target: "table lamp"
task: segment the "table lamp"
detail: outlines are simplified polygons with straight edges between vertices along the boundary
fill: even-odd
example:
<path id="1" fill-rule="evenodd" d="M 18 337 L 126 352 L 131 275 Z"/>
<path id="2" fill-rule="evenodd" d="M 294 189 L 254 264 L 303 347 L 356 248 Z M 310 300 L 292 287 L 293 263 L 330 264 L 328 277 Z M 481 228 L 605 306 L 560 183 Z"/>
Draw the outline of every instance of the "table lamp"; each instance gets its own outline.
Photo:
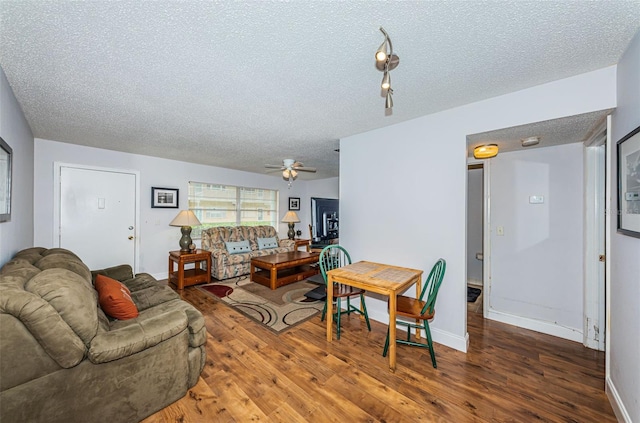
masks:
<path id="1" fill-rule="evenodd" d="M 186 252 L 190 251 L 190 245 L 192 244 L 192 240 L 190 234 L 192 230 L 192 226 L 197 226 L 202 224 L 191 210 L 183 210 L 171 221 L 170 226 L 176 226 L 181 227 L 182 236 L 179 242 L 181 252 Z"/>
<path id="2" fill-rule="evenodd" d="M 295 232 L 294 227 L 295 223 L 301 222 L 295 211 L 288 211 L 282 220 L 282 222 L 287 223 L 289 228 L 288 233 L 288 238 L 293 240 L 295 237 Z"/>

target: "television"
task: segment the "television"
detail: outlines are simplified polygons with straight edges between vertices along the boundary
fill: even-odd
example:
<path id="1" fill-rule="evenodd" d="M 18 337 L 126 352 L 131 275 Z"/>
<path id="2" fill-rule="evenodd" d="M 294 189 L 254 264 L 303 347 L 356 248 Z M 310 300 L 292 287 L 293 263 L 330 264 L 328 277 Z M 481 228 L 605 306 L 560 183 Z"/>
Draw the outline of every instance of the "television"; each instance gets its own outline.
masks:
<path id="1" fill-rule="evenodd" d="M 339 199 L 319 198 L 312 197 L 311 200 L 312 244 L 326 242 L 339 237 Z"/>

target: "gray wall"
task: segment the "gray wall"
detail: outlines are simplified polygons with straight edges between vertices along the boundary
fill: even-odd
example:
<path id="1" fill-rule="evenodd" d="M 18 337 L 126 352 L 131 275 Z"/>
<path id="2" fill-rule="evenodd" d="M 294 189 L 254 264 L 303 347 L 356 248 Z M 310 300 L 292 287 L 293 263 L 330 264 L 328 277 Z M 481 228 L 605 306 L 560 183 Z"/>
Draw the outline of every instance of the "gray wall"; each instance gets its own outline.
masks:
<path id="1" fill-rule="evenodd" d="M 627 421 L 640 422 L 640 366 L 637 361 L 640 356 L 640 307 L 638 303 L 640 299 L 640 239 L 627 236 L 616 233 L 617 223 L 617 213 L 610 213 L 611 225 L 611 247 L 609 261 L 611 272 L 609 284 L 609 317 L 608 321 L 609 335 L 607 348 L 608 354 L 608 375 L 607 386 L 610 397 L 621 402 L 621 412 Z M 633 39 L 617 67 L 617 108 L 612 117 L 612 144 L 609 151 L 609 157 L 611 161 L 611 171 L 608 175 L 612 197 L 611 208 L 617 211 L 616 150 L 614 144 L 640 124 L 640 31 Z"/>
<path id="2" fill-rule="evenodd" d="M 0 135 L 3 139 L 13 150 L 13 176 L 11 221 L 0 223 L 0 266 L 12 257 L 15 252 L 33 245 L 33 225 L 34 211 L 33 188 L 34 152 L 34 139 L 30 128 L 7 80 L 4 71 L 0 67 Z"/>

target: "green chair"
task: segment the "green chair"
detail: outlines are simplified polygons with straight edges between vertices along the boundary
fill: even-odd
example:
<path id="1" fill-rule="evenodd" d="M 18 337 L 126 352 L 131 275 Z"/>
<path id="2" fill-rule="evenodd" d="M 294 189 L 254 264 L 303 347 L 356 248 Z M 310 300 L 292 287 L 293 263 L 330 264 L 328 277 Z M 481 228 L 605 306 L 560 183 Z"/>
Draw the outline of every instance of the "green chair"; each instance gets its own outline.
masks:
<path id="1" fill-rule="evenodd" d="M 407 330 L 407 340 L 395 339 L 397 343 L 421 347 L 429 349 L 433 367 L 437 369 L 436 359 L 433 347 L 428 321 L 434 318 L 436 298 L 446 270 L 446 263 L 444 259 L 439 259 L 432 268 L 421 292 L 419 299 L 400 295 L 397 298 L 397 306 L 396 315 L 415 320 L 416 323 L 397 321 L 397 324 L 406 326 Z M 427 344 L 410 340 L 411 333 L 411 329 L 419 330 L 424 329 L 426 334 Z M 389 346 L 389 331 L 388 329 L 383 354 L 386 358 Z M 426 302 L 424 299 L 428 291 Z"/>
<path id="2" fill-rule="evenodd" d="M 370 332 L 371 328 L 366 308 L 364 297 L 364 290 L 347 285 L 333 283 L 333 297 L 337 303 L 333 317 L 337 327 L 337 339 L 340 339 L 340 322 L 342 314 L 350 314 L 353 312 L 363 315 Z M 322 249 L 319 257 L 320 271 L 328 290 L 327 281 L 327 271 L 351 264 L 351 259 L 347 251 L 341 245 L 330 245 Z M 362 311 L 356 307 L 351 305 L 350 298 L 359 294 Z M 343 310 L 341 306 L 341 299 L 346 297 L 347 301 L 347 307 Z M 321 320 L 324 321 L 327 309 L 326 299 Z"/>

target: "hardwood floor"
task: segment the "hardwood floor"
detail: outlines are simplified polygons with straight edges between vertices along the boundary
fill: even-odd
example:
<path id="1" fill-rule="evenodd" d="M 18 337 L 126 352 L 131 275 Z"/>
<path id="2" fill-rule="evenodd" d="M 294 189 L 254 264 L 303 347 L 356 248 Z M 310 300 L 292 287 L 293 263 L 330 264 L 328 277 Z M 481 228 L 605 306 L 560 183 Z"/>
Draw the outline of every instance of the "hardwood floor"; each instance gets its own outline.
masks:
<path id="1" fill-rule="evenodd" d="M 483 319 L 481 314 L 472 311 L 468 313 L 469 352 L 465 354 L 435 343 L 438 369 L 432 369 L 428 350 L 398 345 L 398 367 L 395 373 L 389 372 L 386 359 L 381 356 L 386 332 L 386 325 L 371 320 L 372 332 L 356 316 L 344 317 L 341 341 L 325 342 L 325 327 L 317 317 L 278 336 L 222 304 L 213 301 L 194 288 L 186 288 L 182 296 L 204 313 L 209 336 L 207 347 L 207 362 L 198 384 L 182 399 L 144 420 L 145 423 L 174 422 L 334 422 L 613 422 L 617 421 L 604 392 L 604 353 L 584 348 L 581 344 Z"/>

